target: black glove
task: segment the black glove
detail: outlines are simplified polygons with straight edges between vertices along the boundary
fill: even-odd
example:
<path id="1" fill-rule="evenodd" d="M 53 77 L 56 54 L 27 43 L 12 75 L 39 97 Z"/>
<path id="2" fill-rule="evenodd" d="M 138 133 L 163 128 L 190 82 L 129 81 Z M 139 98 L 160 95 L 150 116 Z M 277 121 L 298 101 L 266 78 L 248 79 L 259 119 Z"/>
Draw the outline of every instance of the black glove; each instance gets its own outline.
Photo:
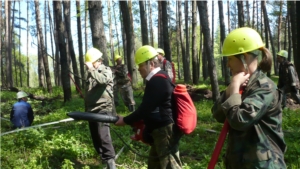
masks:
<path id="1" fill-rule="evenodd" d="M 297 89 L 296 86 L 291 86 L 291 92 L 293 93 L 297 93 Z"/>

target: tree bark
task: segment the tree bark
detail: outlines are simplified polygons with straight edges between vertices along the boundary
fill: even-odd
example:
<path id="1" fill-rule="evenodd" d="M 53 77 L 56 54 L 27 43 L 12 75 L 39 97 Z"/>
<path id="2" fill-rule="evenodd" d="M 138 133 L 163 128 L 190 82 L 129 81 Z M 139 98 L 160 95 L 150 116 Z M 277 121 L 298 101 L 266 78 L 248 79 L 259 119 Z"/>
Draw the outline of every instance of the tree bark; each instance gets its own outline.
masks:
<path id="1" fill-rule="evenodd" d="M 199 82 L 198 65 L 199 67 L 198 52 L 196 40 L 197 40 L 196 34 L 197 20 L 197 2 L 194 0 L 192 2 L 192 68 L 193 84 L 198 84 Z"/>
<path id="2" fill-rule="evenodd" d="M 90 25 L 91 29 L 93 46 L 101 51 L 103 54 L 102 59 L 103 57 L 103 62 L 105 65 L 109 65 L 107 53 L 106 40 L 104 27 L 102 14 L 103 12 L 102 5 L 102 1 L 89 1 L 88 4 L 89 9 Z"/>
<path id="3" fill-rule="evenodd" d="M 142 41 L 142 45 L 149 45 L 148 34 L 148 30 L 147 19 L 145 11 L 145 6 L 144 1 L 139 1 L 140 13 L 141 27 Z"/>
<path id="4" fill-rule="evenodd" d="M 148 3 L 149 16 L 149 20 L 150 34 L 150 42 L 151 46 L 155 47 L 154 46 L 153 30 L 152 21 L 152 14 L 151 1 L 149 0 Z"/>
<path id="5" fill-rule="evenodd" d="M 55 16 L 56 14 L 56 21 L 58 36 L 59 49 L 60 53 L 61 73 L 61 79 L 63 87 L 64 97 L 64 102 L 69 101 L 71 98 L 71 90 L 69 74 L 69 65 L 66 50 L 65 36 L 64 35 L 65 29 L 64 24 L 62 18 L 62 5 L 60 1 L 53 1 Z"/>
<path id="6" fill-rule="evenodd" d="M 129 9 L 126 1 L 119 1 L 121 9 L 123 20 L 123 26 L 126 33 L 127 47 L 127 62 L 128 70 L 132 78 L 132 82 L 133 86 L 136 86 L 137 84 L 137 72 L 135 67 L 134 58 L 134 47 L 135 45 L 133 33 L 133 29 L 130 17 Z"/>
<path id="7" fill-rule="evenodd" d="M 81 86 L 83 90 L 85 87 L 85 80 L 84 65 L 84 61 L 83 48 L 82 37 L 82 33 L 81 28 L 82 30 L 81 23 L 81 17 L 80 4 L 80 0 L 76 0 L 76 5 L 77 21 L 77 26 L 78 42 L 79 58 L 80 71 L 80 75 L 82 79 L 81 84 L 82 84 Z"/>
<path id="8" fill-rule="evenodd" d="M 116 34 L 117 40 L 118 52 L 119 56 L 121 53 L 120 52 L 120 48 L 119 43 L 120 43 L 119 39 L 119 35 L 117 27 L 118 27 L 116 19 L 117 18 L 115 12 L 115 10 L 113 10 L 114 15 L 115 27 Z M 115 4 L 114 2 L 113 8 L 115 9 L 116 2 Z"/>
<path id="9" fill-rule="evenodd" d="M 191 78 L 190 71 L 190 55 L 189 51 L 190 47 L 189 38 L 189 31 L 188 20 L 189 22 L 188 15 L 189 11 L 188 10 L 188 2 L 190 2 L 185 0 L 184 5 L 185 21 L 185 32 L 186 42 L 185 40 L 186 44 L 186 54 L 184 60 L 184 62 L 183 62 L 185 66 L 184 67 L 184 82 L 186 83 L 190 82 Z"/>
<path id="10" fill-rule="evenodd" d="M 69 51 L 72 62 L 73 73 L 74 73 L 75 84 L 77 92 L 80 92 L 81 85 L 79 77 L 79 73 L 77 65 L 77 62 L 74 49 L 72 37 L 71 33 L 72 33 L 71 29 L 70 16 L 70 1 L 63 1 L 64 14 L 64 18 L 67 38 L 66 38 L 68 42 Z"/>
<path id="11" fill-rule="evenodd" d="M 35 0 L 34 3 L 35 3 L 36 17 L 37 30 L 39 35 L 39 39 L 40 41 L 39 46 L 41 50 L 41 57 L 42 57 L 45 70 L 46 80 L 47 85 L 47 89 L 49 93 L 52 93 L 52 89 L 50 73 L 49 69 L 48 58 L 46 49 L 44 45 L 44 40 L 42 28 L 40 17 L 39 5 L 39 1 L 37 0 Z"/>
<path id="12" fill-rule="evenodd" d="M 223 3 L 222 1 L 218 1 L 219 12 L 220 28 L 220 46 L 223 46 L 223 43 L 225 39 L 225 27 L 223 11 Z M 230 74 L 229 70 L 227 66 L 227 57 L 222 57 L 222 62 L 224 70 L 225 83 L 226 85 L 230 83 Z"/>
<path id="13" fill-rule="evenodd" d="M 186 63 L 185 65 L 186 61 L 185 59 L 186 57 L 186 51 L 184 43 L 183 32 L 181 22 L 182 24 L 181 15 L 182 15 L 181 10 L 181 1 L 179 1 L 177 5 L 178 5 L 178 11 L 179 23 L 178 21 L 179 26 L 179 30 L 180 36 L 179 34 L 180 40 L 180 41 L 182 56 L 183 69 L 184 77 L 184 81 L 186 82 L 188 81 L 186 73 Z"/>
<path id="14" fill-rule="evenodd" d="M 171 53 L 169 37 L 168 26 L 168 21 L 167 6 L 167 2 L 165 1 L 161 1 L 162 9 L 162 24 L 163 30 L 162 28 L 163 32 L 163 45 L 165 53 L 165 55 L 166 59 L 170 61 L 171 63 L 172 61 L 172 57 Z"/>
<path id="15" fill-rule="evenodd" d="M 180 28 L 179 24 L 180 26 L 179 20 L 180 22 L 179 17 L 179 7 L 178 9 L 179 5 L 177 4 L 182 2 L 176 1 L 176 37 L 177 43 L 176 41 L 177 49 L 177 67 L 178 67 L 177 71 L 178 79 L 181 79 L 180 63 L 180 43 L 181 45 L 180 36 Z"/>
<path id="16" fill-rule="evenodd" d="M 198 1 L 197 3 L 201 19 L 200 18 L 201 26 L 203 29 L 204 42 L 204 46 L 206 49 L 208 61 L 210 79 L 212 87 L 213 96 L 213 100 L 216 101 L 219 97 L 220 96 L 219 91 L 217 75 L 214 59 L 213 52 L 213 50 L 211 46 L 211 40 L 209 27 L 208 23 L 207 8 L 207 1 Z"/>
<path id="17" fill-rule="evenodd" d="M 296 70 L 298 75 L 300 75 L 300 62 L 299 64 L 300 60 L 299 56 L 300 50 L 300 42 L 299 38 L 300 34 L 300 2 L 298 1 L 296 1 L 296 22 L 294 23 L 297 23 L 297 29 L 296 29 L 297 31 L 295 37 L 299 37 L 295 39 L 297 39 L 297 45 L 294 49 L 294 62 Z"/>
<path id="18" fill-rule="evenodd" d="M 245 23 L 244 18 L 244 14 L 243 5 L 243 1 L 237 1 L 238 13 L 238 23 L 239 27 L 244 27 L 244 21 Z"/>

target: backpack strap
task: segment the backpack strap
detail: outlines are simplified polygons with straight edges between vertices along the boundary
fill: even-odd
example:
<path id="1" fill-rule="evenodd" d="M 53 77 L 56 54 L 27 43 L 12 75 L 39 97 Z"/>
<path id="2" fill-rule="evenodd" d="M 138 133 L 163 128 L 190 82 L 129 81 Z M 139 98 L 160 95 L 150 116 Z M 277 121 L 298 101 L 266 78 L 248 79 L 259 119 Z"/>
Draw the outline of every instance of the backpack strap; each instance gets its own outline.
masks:
<path id="1" fill-rule="evenodd" d="M 156 76 L 162 77 L 166 79 L 167 79 L 167 76 L 165 74 L 156 73 L 156 74 L 152 76 L 154 77 L 158 77 Z M 176 86 L 169 77 L 169 81 L 174 88 L 176 87 Z"/>

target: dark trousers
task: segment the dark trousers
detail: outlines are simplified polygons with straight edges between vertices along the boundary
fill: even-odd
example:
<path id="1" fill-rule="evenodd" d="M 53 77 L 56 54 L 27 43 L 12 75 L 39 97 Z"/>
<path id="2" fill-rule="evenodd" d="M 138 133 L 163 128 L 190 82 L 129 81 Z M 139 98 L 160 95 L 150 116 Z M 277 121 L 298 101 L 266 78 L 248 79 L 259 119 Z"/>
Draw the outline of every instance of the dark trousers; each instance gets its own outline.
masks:
<path id="1" fill-rule="evenodd" d="M 110 128 L 108 123 L 96 122 L 89 122 L 89 127 L 94 147 L 97 152 L 101 157 L 103 163 L 105 163 L 110 159 L 114 159 L 115 155 L 115 151 L 113 145 L 112 146 L 112 141 L 110 133 Z"/>

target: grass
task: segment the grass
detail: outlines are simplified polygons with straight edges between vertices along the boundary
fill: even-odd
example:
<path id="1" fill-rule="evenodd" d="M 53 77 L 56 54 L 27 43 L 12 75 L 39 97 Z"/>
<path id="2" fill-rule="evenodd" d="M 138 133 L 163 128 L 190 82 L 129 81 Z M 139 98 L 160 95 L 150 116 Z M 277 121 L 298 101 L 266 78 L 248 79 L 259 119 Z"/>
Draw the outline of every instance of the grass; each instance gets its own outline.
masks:
<path id="1" fill-rule="evenodd" d="M 72 121 L 38 128 L 34 128 L 1 136 L 1 169 L 43 169 L 47 168 L 56 169 L 60 168 L 67 169 L 97 169 L 101 167 L 101 161 L 93 147 L 88 127 L 87 122 L 83 121 Z M 180 152 L 184 169 L 206 169 L 218 137 L 218 133 L 209 132 L 207 129 L 214 130 L 218 132 L 222 129 L 222 124 L 218 123 L 212 118 L 210 110 L 213 104 L 212 100 L 202 100 L 195 103 L 198 114 L 198 124 L 196 129 L 192 134 L 184 136 L 180 142 Z M 73 111 L 84 111 L 84 102 L 74 91 L 71 101 L 66 103 L 61 99 L 51 102 L 30 101 L 35 113 L 34 125 L 42 124 L 60 120 L 67 118 L 66 113 Z M 292 111 L 286 108 L 283 113 L 283 128 L 288 149 L 285 155 L 285 160 L 289 169 L 295 169 L 300 168 L 300 115 L 299 110 Z M 139 142 L 131 141 L 129 137 L 133 134 L 129 126 L 119 127 L 111 125 L 113 144 L 117 153 L 121 150 L 124 145 L 123 141 L 127 143 L 129 147 L 140 154 L 147 155 L 149 151 L 149 147 Z M 116 162 L 119 169 L 147 169 L 147 160 L 134 153 L 126 146 Z M 3 118 L 9 119 L 9 115 L 12 104 L 16 101 L 14 92 L 3 91 L 1 94 L 1 114 Z M 63 94 L 61 88 L 54 88 L 54 94 L 44 94 L 43 89 L 32 89 L 31 87 L 30 92 L 39 95 L 43 95 L 48 97 L 52 97 Z M 12 130 L 9 122 L 1 119 L 1 133 Z M 120 104 L 117 108 L 117 112 L 121 115 L 125 115 L 129 113 L 121 100 Z M 224 168 L 220 156 L 217 168 Z M 141 102 L 141 97 L 135 97 L 137 104 Z M 209 87 L 208 83 L 197 87 Z M 135 96 L 142 91 L 135 90 Z M 25 87 L 23 91 L 29 91 Z M 223 148 L 221 154 L 225 153 Z"/>

